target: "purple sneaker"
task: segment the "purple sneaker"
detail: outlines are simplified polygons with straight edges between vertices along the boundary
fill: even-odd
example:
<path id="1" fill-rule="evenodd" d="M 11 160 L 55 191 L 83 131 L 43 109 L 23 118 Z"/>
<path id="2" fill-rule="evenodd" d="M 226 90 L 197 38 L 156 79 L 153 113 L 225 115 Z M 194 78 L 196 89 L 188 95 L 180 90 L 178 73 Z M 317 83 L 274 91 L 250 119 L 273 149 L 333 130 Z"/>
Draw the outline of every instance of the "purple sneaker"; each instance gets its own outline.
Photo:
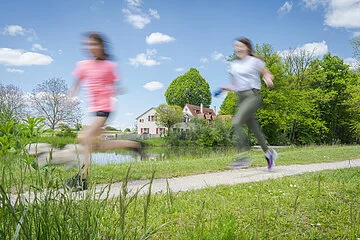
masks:
<path id="1" fill-rule="evenodd" d="M 229 164 L 230 167 L 235 168 L 246 168 L 250 166 L 252 162 L 250 158 L 247 156 L 240 156 L 242 157 L 237 157 L 235 160 L 235 162 Z"/>
<path id="2" fill-rule="evenodd" d="M 267 161 L 268 165 L 268 170 L 271 171 L 275 166 L 275 160 L 277 159 L 278 155 L 276 151 L 272 149 L 269 149 L 268 153 L 265 154 L 265 157 Z"/>

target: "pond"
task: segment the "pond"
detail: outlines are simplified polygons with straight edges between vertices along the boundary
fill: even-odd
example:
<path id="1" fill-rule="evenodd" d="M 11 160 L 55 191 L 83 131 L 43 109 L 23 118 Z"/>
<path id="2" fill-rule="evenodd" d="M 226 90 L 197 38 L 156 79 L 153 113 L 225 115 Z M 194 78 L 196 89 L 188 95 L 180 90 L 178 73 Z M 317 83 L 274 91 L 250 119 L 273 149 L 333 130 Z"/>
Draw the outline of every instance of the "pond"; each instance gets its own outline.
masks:
<path id="1" fill-rule="evenodd" d="M 92 153 L 92 163 L 100 165 L 111 164 L 118 164 L 131 162 L 142 161 L 154 161 L 170 159 L 179 158 L 197 158 L 209 156 L 215 152 L 219 153 L 220 152 L 226 153 L 234 149 L 228 147 L 215 149 L 211 148 L 201 148 L 185 147 L 177 148 L 146 148 L 145 154 L 145 158 L 141 159 L 139 154 L 131 151 L 126 151 L 102 152 Z"/>
<path id="2" fill-rule="evenodd" d="M 160 160 L 164 160 L 165 158 L 165 154 L 153 153 L 149 153 L 147 152 L 144 159 L 141 159 L 140 155 L 136 154 L 123 153 L 111 152 L 99 152 L 97 153 L 92 153 L 92 163 L 95 164 L 101 165 L 110 164 L 118 164 L 130 162 L 141 161 L 149 161 L 149 160 L 153 161 Z"/>

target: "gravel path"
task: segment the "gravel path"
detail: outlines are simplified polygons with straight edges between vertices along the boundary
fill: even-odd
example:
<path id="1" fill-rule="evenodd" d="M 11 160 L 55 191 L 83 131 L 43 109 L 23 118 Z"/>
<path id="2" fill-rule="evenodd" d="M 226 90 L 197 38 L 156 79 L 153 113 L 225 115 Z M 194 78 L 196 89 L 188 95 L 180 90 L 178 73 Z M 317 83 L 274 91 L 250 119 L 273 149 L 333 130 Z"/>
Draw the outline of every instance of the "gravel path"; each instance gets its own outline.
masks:
<path id="1" fill-rule="evenodd" d="M 276 166 L 274 170 L 269 172 L 266 167 L 261 167 L 242 169 L 231 170 L 180 177 L 165 179 L 154 179 L 152 184 L 151 191 L 152 193 L 165 192 L 169 189 L 173 192 L 177 192 L 193 190 L 222 185 L 231 185 L 250 182 L 256 182 L 300 174 L 308 172 L 313 172 L 325 170 L 330 170 L 354 167 L 360 167 L 360 159 L 353 160 L 334 162 L 298 165 Z M 93 196 L 97 199 L 104 199 L 108 193 L 109 198 L 115 197 L 120 195 L 122 183 L 118 182 L 111 185 L 111 186 L 104 184 L 97 185 L 94 190 L 96 194 Z M 128 190 L 131 194 L 137 191 L 142 195 L 147 193 L 149 189 L 149 180 L 128 181 Z M 33 192 L 29 192 L 22 194 L 21 198 L 26 201 L 31 202 L 35 197 Z M 80 199 L 84 197 L 87 191 L 82 191 L 84 192 L 72 193 L 70 195 L 76 199 Z M 54 198 L 59 197 L 65 193 L 69 194 L 69 193 L 61 189 L 56 191 L 52 191 Z M 9 195 L 10 199 L 13 204 L 17 198 L 17 195 Z M 38 197 L 44 196 L 47 192 L 38 193 Z"/>

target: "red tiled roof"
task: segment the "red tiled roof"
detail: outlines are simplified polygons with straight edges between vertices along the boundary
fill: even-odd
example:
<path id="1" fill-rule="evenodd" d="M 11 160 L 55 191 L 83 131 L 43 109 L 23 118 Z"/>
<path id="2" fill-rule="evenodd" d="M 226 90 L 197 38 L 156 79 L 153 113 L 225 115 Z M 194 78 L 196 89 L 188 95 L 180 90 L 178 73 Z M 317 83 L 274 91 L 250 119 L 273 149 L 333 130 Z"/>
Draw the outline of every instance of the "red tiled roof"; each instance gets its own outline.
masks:
<path id="1" fill-rule="evenodd" d="M 193 116 L 199 116 L 197 115 L 201 114 L 201 107 L 199 106 L 188 104 L 184 105 L 187 106 Z M 209 108 L 203 108 L 203 114 L 207 115 L 216 116 L 216 114 L 213 109 Z"/>

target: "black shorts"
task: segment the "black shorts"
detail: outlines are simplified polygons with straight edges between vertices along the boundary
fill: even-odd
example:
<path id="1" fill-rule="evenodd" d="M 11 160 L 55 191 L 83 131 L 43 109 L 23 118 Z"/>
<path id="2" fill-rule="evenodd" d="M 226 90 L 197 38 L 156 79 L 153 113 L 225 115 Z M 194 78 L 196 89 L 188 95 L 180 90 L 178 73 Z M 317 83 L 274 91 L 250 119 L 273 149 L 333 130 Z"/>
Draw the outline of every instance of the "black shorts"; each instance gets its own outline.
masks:
<path id="1" fill-rule="evenodd" d="M 98 117 L 104 117 L 108 118 L 111 112 L 99 111 L 98 112 L 94 112 L 94 114 Z"/>

